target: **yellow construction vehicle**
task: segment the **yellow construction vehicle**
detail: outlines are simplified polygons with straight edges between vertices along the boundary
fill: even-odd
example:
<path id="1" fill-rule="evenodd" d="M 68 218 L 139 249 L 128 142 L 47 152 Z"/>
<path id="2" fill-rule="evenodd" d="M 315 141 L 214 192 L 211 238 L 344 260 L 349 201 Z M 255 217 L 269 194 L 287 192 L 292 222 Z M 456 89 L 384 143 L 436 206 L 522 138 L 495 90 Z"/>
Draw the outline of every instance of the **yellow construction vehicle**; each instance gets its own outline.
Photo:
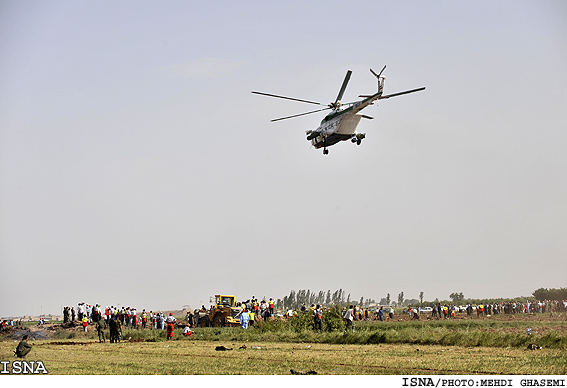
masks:
<path id="1" fill-rule="evenodd" d="M 232 326 L 240 326 L 240 315 L 243 309 L 235 306 L 235 296 L 231 295 L 215 295 L 216 300 L 215 305 L 210 311 L 208 315 L 210 323 L 215 327 Z"/>

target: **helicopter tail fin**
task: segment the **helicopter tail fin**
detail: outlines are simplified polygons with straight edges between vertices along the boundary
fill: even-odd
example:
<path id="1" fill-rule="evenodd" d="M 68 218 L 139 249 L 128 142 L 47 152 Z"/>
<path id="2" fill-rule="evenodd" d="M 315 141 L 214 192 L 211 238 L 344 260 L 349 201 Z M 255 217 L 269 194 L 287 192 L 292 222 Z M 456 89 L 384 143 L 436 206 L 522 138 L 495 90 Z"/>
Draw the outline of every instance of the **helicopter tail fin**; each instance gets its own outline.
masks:
<path id="1" fill-rule="evenodd" d="M 376 72 L 371 69 L 370 70 L 371 73 L 377 78 L 378 84 L 378 90 L 377 95 L 381 96 L 383 92 L 385 77 L 386 76 L 382 76 L 383 71 L 385 70 L 386 66 L 384 66 L 378 75 Z M 376 96 L 376 95 L 360 95 L 357 97 L 362 98 L 368 98 Z"/>
<path id="2" fill-rule="evenodd" d="M 380 96 L 383 92 L 383 91 L 385 76 L 382 76 L 382 74 L 386 67 L 386 64 L 382 69 L 379 74 L 376 74 L 371 68 L 370 71 L 377 79 L 378 81 L 378 92 Z"/>

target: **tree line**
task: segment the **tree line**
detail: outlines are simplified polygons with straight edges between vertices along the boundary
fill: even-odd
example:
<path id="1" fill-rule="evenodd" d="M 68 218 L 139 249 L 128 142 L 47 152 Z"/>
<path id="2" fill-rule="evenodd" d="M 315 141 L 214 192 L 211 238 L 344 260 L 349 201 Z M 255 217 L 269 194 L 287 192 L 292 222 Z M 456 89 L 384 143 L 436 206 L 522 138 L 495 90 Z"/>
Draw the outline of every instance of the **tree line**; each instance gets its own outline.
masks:
<path id="1" fill-rule="evenodd" d="M 342 288 L 331 293 L 332 290 L 315 292 L 308 289 L 301 289 L 297 291 L 293 290 L 281 299 L 277 299 L 276 306 L 279 309 L 298 309 L 304 305 L 309 306 L 318 304 L 328 306 L 338 305 L 347 306 L 351 304 L 355 304 L 359 306 L 368 306 L 377 302 L 374 299 L 362 297 L 358 300 L 351 299 L 351 295 L 346 293 Z M 448 303 L 458 304 L 469 303 L 481 303 L 511 301 L 521 301 L 526 299 L 545 300 L 567 300 L 567 288 L 554 289 L 540 288 L 532 293 L 533 297 L 502 298 L 474 299 L 465 298 L 462 292 L 454 292 L 449 295 L 451 301 L 440 301 L 436 299 L 432 302 L 424 301 L 424 294 L 422 290 L 419 295 L 419 300 L 413 299 L 405 299 L 403 291 L 398 294 L 397 302 L 391 299 L 390 294 L 380 300 L 380 305 L 395 305 L 399 306 L 420 304 L 425 305 L 441 303 L 441 304 Z"/>
<path id="2" fill-rule="evenodd" d="M 372 299 L 365 299 L 362 297 L 358 300 L 351 300 L 351 295 L 340 289 L 332 293 L 330 289 L 326 292 L 320 291 L 317 293 L 308 289 L 308 290 L 301 289 L 297 291 L 294 290 L 290 291 L 289 295 L 283 297 L 283 299 L 277 299 L 276 303 L 276 307 L 282 309 L 298 309 L 305 304 L 307 306 L 316 305 L 318 304 L 327 306 L 356 304 L 361 305 L 368 305 L 376 302 Z"/>
<path id="3" fill-rule="evenodd" d="M 567 288 L 563 288 L 557 289 L 553 288 L 549 289 L 545 288 L 540 288 L 536 290 L 531 294 L 538 300 L 567 300 Z"/>

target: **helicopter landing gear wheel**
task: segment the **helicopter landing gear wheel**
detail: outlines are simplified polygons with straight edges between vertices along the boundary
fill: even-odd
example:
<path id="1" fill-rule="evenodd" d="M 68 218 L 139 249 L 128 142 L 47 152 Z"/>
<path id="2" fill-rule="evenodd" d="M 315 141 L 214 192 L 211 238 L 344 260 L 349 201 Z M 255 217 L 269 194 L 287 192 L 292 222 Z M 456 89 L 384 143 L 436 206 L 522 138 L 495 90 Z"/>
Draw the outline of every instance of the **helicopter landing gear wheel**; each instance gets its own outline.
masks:
<path id="1" fill-rule="evenodd" d="M 361 145 L 361 141 L 359 138 L 356 142 L 356 143 L 359 147 Z"/>
<path id="2" fill-rule="evenodd" d="M 328 155 L 329 153 L 328 149 L 325 148 L 323 151 L 324 156 L 325 155 Z"/>

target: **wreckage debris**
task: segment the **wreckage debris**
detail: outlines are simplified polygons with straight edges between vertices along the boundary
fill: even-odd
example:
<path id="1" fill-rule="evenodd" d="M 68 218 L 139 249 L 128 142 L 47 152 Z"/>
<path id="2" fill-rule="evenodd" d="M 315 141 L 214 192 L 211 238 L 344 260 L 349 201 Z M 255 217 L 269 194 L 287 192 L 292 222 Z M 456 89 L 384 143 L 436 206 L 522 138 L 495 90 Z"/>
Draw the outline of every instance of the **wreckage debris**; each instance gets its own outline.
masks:
<path id="1" fill-rule="evenodd" d="M 542 348 L 543 347 L 533 344 L 529 344 L 527 347 L 528 350 L 541 350 Z"/>
<path id="2" fill-rule="evenodd" d="M 224 346 L 218 346 L 214 349 L 217 351 L 225 351 L 232 350 L 232 348 L 228 348 Z"/>
<path id="3" fill-rule="evenodd" d="M 308 372 L 295 371 L 294 369 L 290 369 L 291 374 L 296 375 L 316 375 L 317 373 L 316 371 L 312 370 L 306 371 Z"/>

